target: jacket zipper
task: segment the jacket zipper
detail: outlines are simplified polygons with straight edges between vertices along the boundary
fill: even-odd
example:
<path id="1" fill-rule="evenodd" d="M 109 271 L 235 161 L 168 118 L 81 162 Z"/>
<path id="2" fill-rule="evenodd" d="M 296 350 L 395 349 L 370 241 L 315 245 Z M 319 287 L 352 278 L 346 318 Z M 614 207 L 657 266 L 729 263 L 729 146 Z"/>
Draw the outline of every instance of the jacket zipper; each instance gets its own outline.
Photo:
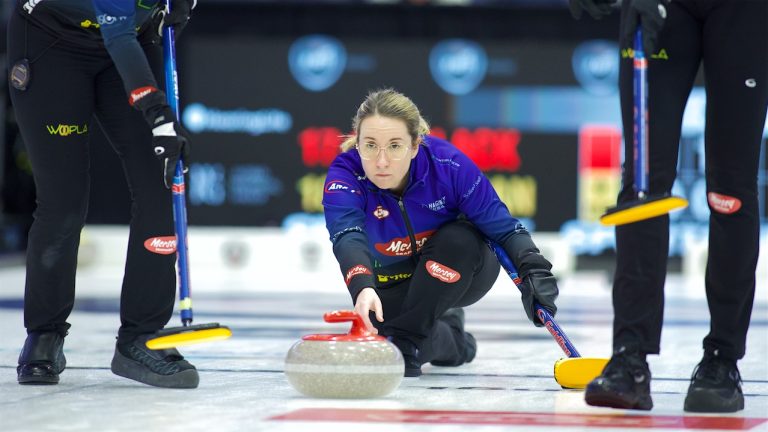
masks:
<path id="1" fill-rule="evenodd" d="M 398 200 L 398 205 L 400 209 L 402 215 L 405 222 L 408 235 L 411 241 L 411 251 L 410 251 L 412 259 L 415 261 L 416 257 L 416 251 L 417 247 L 416 238 L 408 215 L 406 210 L 401 196 Z"/>

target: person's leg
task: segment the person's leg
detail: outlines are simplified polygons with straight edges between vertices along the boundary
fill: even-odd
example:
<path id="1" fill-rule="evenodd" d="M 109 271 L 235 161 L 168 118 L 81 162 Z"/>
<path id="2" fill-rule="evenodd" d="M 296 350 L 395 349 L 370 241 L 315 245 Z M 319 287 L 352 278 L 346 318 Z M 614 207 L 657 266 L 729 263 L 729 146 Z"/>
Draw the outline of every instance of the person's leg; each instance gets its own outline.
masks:
<path id="1" fill-rule="evenodd" d="M 454 313 L 445 314 L 449 309 L 473 304 L 486 294 L 499 274 L 499 265 L 489 248 L 485 244 L 482 236 L 470 222 L 458 221 L 442 226 L 419 253 L 419 260 L 402 303 L 399 314 L 387 320 L 383 326 L 383 333 L 393 337 L 393 342 L 405 352 L 411 351 L 410 347 L 420 350 L 418 357 L 422 364 L 434 360 L 446 364 L 461 364 L 474 356 L 474 347 L 468 348 L 468 343 L 474 343 L 473 338 L 468 338 L 463 330 L 463 320 Z"/>
<path id="2" fill-rule="evenodd" d="M 669 231 L 669 217 L 665 215 L 642 221 L 616 227 L 616 268 L 613 286 L 614 328 L 613 341 L 614 355 L 600 377 L 588 385 L 585 395 L 587 404 L 620 408 L 649 409 L 653 406 L 650 394 L 650 373 L 645 359 L 646 353 L 659 354 L 664 302 L 664 287 L 668 255 Z M 667 6 L 668 17 L 659 39 L 659 47 L 665 55 L 650 59 L 648 72 L 649 136 L 649 195 L 654 196 L 670 193 L 675 178 L 682 119 L 684 108 L 700 63 L 700 40 L 701 24 L 688 9 L 689 3 L 673 2 Z M 618 204 L 624 204 L 638 199 L 634 184 L 633 137 L 634 124 L 633 79 L 633 62 L 631 46 L 621 46 L 620 83 L 619 83 L 623 122 L 625 157 L 621 190 L 618 199 Z M 628 3 L 624 3 L 621 26 L 635 25 L 626 21 Z"/>
<path id="3" fill-rule="evenodd" d="M 66 321 L 74 305 L 77 256 L 81 232 L 85 219 L 89 189 L 88 131 L 93 102 L 92 84 L 88 72 L 89 65 L 87 57 L 30 24 L 14 12 L 9 23 L 8 61 L 12 64 L 26 57 L 33 60 L 30 69 L 32 78 L 26 90 L 9 89 L 20 130 L 29 156 L 35 181 L 37 205 L 28 238 L 24 311 L 24 322 L 28 336 L 19 359 L 18 378 L 20 383 L 57 383 L 64 368 L 63 341 L 70 326 Z"/>
<path id="4" fill-rule="evenodd" d="M 121 326 L 119 332 L 119 341 L 131 340 L 140 334 L 154 332 L 164 327 L 172 316 L 176 289 L 175 263 L 176 255 L 171 191 L 163 186 L 162 165 L 153 153 L 151 131 L 140 112 L 130 107 L 121 79 L 115 67 L 111 64 L 97 76 L 97 96 L 96 119 L 120 159 L 130 192 L 131 200 L 130 230 L 121 296 Z"/>
<path id="5" fill-rule="evenodd" d="M 765 24 L 768 20 L 768 3 L 720 1 L 714 3 L 705 23 L 703 49 L 707 97 L 706 130 L 705 136 L 707 196 L 711 212 L 709 224 L 709 249 L 705 282 L 711 321 L 710 333 L 703 340 L 705 355 L 694 374 L 685 404 L 686 411 L 709 412 L 731 412 L 743 409 L 744 403 L 736 361 L 744 357 L 746 340 L 755 292 L 755 273 L 758 257 L 759 223 L 757 176 L 763 128 L 768 104 L 768 31 Z"/>
<path id="6" fill-rule="evenodd" d="M 458 366 L 472 361 L 476 355 L 477 345 L 475 338 L 472 334 L 464 330 L 464 307 L 474 304 L 487 294 L 499 276 L 500 264 L 491 249 L 485 245 L 484 239 L 480 238 L 483 243 L 480 249 L 482 267 L 474 273 L 472 281 L 466 292 L 453 307 L 449 309 L 439 317 L 427 342 L 423 348 L 424 358 L 428 358 L 430 363 L 437 366 Z"/>
<path id="7" fill-rule="evenodd" d="M 666 58 L 650 58 L 648 71 L 649 195 L 669 194 L 675 181 L 683 112 L 700 62 L 700 39 L 701 25 L 680 2 L 668 5 L 668 18 L 659 38 L 659 47 L 666 52 Z M 616 227 L 616 268 L 613 286 L 614 324 L 613 348 L 617 349 L 623 346 L 628 349 L 656 354 L 659 350 L 664 300 L 664 289 L 669 245 L 669 216 L 661 216 L 639 222 Z M 620 90 L 623 126 L 625 158 L 622 179 L 622 187 L 618 199 L 620 205 L 637 199 L 634 181 L 633 140 L 634 123 L 633 70 L 633 58 L 622 58 L 620 64 Z M 630 47 L 621 47 L 624 54 Z"/>
<path id="8" fill-rule="evenodd" d="M 132 198 L 130 229 L 125 271 L 121 296 L 121 325 L 111 368 L 115 374 L 153 386 L 177 388 L 196 388 L 199 382 L 198 372 L 176 349 L 150 350 L 144 345 L 154 332 L 164 327 L 172 316 L 175 294 L 175 246 L 176 242 L 173 224 L 172 194 L 163 184 L 161 163 L 154 155 L 151 143 L 151 131 L 140 113 L 129 106 L 121 78 L 111 63 L 97 77 L 97 98 L 96 117 L 105 134 L 121 160 Z M 156 48 L 150 48 L 148 55 L 159 55 Z"/>

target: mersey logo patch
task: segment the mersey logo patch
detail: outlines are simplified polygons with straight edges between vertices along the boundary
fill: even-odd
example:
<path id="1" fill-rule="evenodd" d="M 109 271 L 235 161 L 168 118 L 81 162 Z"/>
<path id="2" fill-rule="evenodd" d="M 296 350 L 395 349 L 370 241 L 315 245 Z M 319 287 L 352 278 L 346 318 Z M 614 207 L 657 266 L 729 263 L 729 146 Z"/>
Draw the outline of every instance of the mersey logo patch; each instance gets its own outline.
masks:
<path id="1" fill-rule="evenodd" d="M 389 216 L 390 212 L 386 209 L 379 205 L 380 206 L 377 206 L 373 213 L 373 214 L 376 218 L 380 220 L 385 218 Z"/>
<path id="2" fill-rule="evenodd" d="M 742 202 L 737 198 L 712 192 L 708 192 L 707 196 L 710 207 L 715 211 L 722 214 L 731 214 L 737 212 L 741 208 Z"/>
<path id="3" fill-rule="evenodd" d="M 163 255 L 167 255 L 172 254 L 176 252 L 176 236 L 164 236 L 162 237 L 155 237 L 147 239 L 144 243 L 144 247 L 151 252 Z"/>
<path id="4" fill-rule="evenodd" d="M 347 183 L 342 181 L 337 180 L 333 180 L 328 182 L 325 186 L 325 192 L 328 193 L 349 192 L 354 193 L 360 193 L 356 190 L 353 187 Z"/>
<path id="5" fill-rule="evenodd" d="M 388 256 L 403 256 L 410 255 L 412 247 L 410 237 L 392 238 L 389 242 L 383 243 L 376 243 L 374 246 L 377 251 L 382 254 Z M 431 230 L 415 234 L 416 242 L 416 252 L 421 249 L 435 230 Z"/>
<path id="6" fill-rule="evenodd" d="M 433 277 L 444 282 L 449 283 L 454 283 L 460 280 L 461 276 L 459 272 L 449 267 L 432 260 L 428 260 L 425 266 L 428 273 Z"/>
<path id="7" fill-rule="evenodd" d="M 373 273 L 365 266 L 360 264 L 354 266 L 347 271 L 345 278 L 345 282 L 348 286 L 353 277 L 362 274 L 367 274 L 369 275 Z"/>

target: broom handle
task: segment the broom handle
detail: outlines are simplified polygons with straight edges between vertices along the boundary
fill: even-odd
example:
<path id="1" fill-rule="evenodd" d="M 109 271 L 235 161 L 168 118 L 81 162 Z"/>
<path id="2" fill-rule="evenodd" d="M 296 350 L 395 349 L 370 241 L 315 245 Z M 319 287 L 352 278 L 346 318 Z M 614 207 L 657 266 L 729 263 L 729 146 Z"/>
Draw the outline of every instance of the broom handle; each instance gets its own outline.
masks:
<path id="1" fill-rule="evenodd" d="M 185 194 L 184 166 L 181 156 L 175 168 L 172 189 L 173 208 L 176 237 L 178 274 L 179 284 L 179 305 L 181 318 L 183 326 L 189 326 L 193 320 L 192 303 L 190 295 L 190 284 L 188 260 L 187 235 L 187 224 Z M 167 101 L 174 113 L 177 121 L 179 121 L 179 101 L 178 78 L 176 64 L 175 41 L 175 33 L 172 26 L 163 26 L 163 54 L 165 70 L 165 84 Z M 170 0 L 166 0 L 166 13 L 170 12 Z"/>
<path id="2" fill-rule="evenodd" d="M 641 29 L 638 25 L 634 40 L 633 83 L 634 101 L 634 137 L 633 142 L 635 170 L 634 182 L 638 198 L 645 199 L 649 191 L 648 179 L 649 175 L 648 151 L 648 101 L 647 74 L 648 62 L 645 56 L 643 45 Z"/>
<path id="3" fill-rule="evenodd" d="M 534 310 L 538 318 L 544 326 L 550 333 L 558 345 L 569 358 L 577 358 L 581 356 L 559 325 L 556 322 L 550 313 L 536 301 L 534 301 Z M 512 280 L 517 288 L 521 290 L 520 285 L 522 282 L 518 275 L 516 267 L 503 248 L 495 242 L 488 240 L 488 244 L 495 254 L 501 265 Z"/>

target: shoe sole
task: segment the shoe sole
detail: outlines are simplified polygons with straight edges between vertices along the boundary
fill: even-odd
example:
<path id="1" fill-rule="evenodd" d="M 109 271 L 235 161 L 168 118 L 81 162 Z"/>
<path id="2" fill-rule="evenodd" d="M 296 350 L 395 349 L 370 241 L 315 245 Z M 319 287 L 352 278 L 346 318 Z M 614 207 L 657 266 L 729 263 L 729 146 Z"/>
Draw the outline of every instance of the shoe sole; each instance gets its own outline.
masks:
<path id="1" fill-rule="evenodd" d="M 725 413 L 736 412 L 744 409 L 744 401 L 743 397 L 727 401 L 719 398 L 714 399 L 710 392 L 699 392 L 696 391 L 688 393 L 684 403 L 684 411 L 688 412 L 711 413 Z"/>
<path id="2" fill-rule="evenodd" d="M 199 375 L 195 369 L 190 369 L 171 375 L 161 375 L 150 371 L 143 365 L 122 355 L 116 350 L 111 365 L 111 371 L 116 375 L 143 383 L 151 386 L 167 388 L 189 389 L 198 387 L 199 381 Z"/>
<path id="3" fill-rule="evenodd" d="M 588 388 L 585 394 L 585 401 L 588 405 L 593 406 L 615 408 L 622 409 L 643 410 L 647 411 L 652 409 L 653 405 L 652 399 L 650 397 L 642 398 L 637 401 L 631 401 L 616 395 L 615 393 L 605 391 L 601 389 Z"/>
<path id="4" fill-rule="evenodd" d="M 404 373 L 404 377 L 413 378 L 419 377 L 423 374 L 422 373 L 421 369 L 405 368 Z"/>
<path id="5" fill-rule="evenodd" d="M 52 377 L 30 376 L 18 376 L 18 383 L 24 385 L 54 385 L 59 383 L 59 376 Z"/>
<path id="6" fill-rule="evenodd" d="M 19 384 L 24 385 L 54 385 L 58 384 L 60 380 L 59 375 L 65 370 L 66 364 L 66 358 L 62 358 L 60 366 L 60 370 L 56 371 L 56 375 L 49 375 L 45 376 L 41 375 L 17 375 L 17 380 Z"/>

